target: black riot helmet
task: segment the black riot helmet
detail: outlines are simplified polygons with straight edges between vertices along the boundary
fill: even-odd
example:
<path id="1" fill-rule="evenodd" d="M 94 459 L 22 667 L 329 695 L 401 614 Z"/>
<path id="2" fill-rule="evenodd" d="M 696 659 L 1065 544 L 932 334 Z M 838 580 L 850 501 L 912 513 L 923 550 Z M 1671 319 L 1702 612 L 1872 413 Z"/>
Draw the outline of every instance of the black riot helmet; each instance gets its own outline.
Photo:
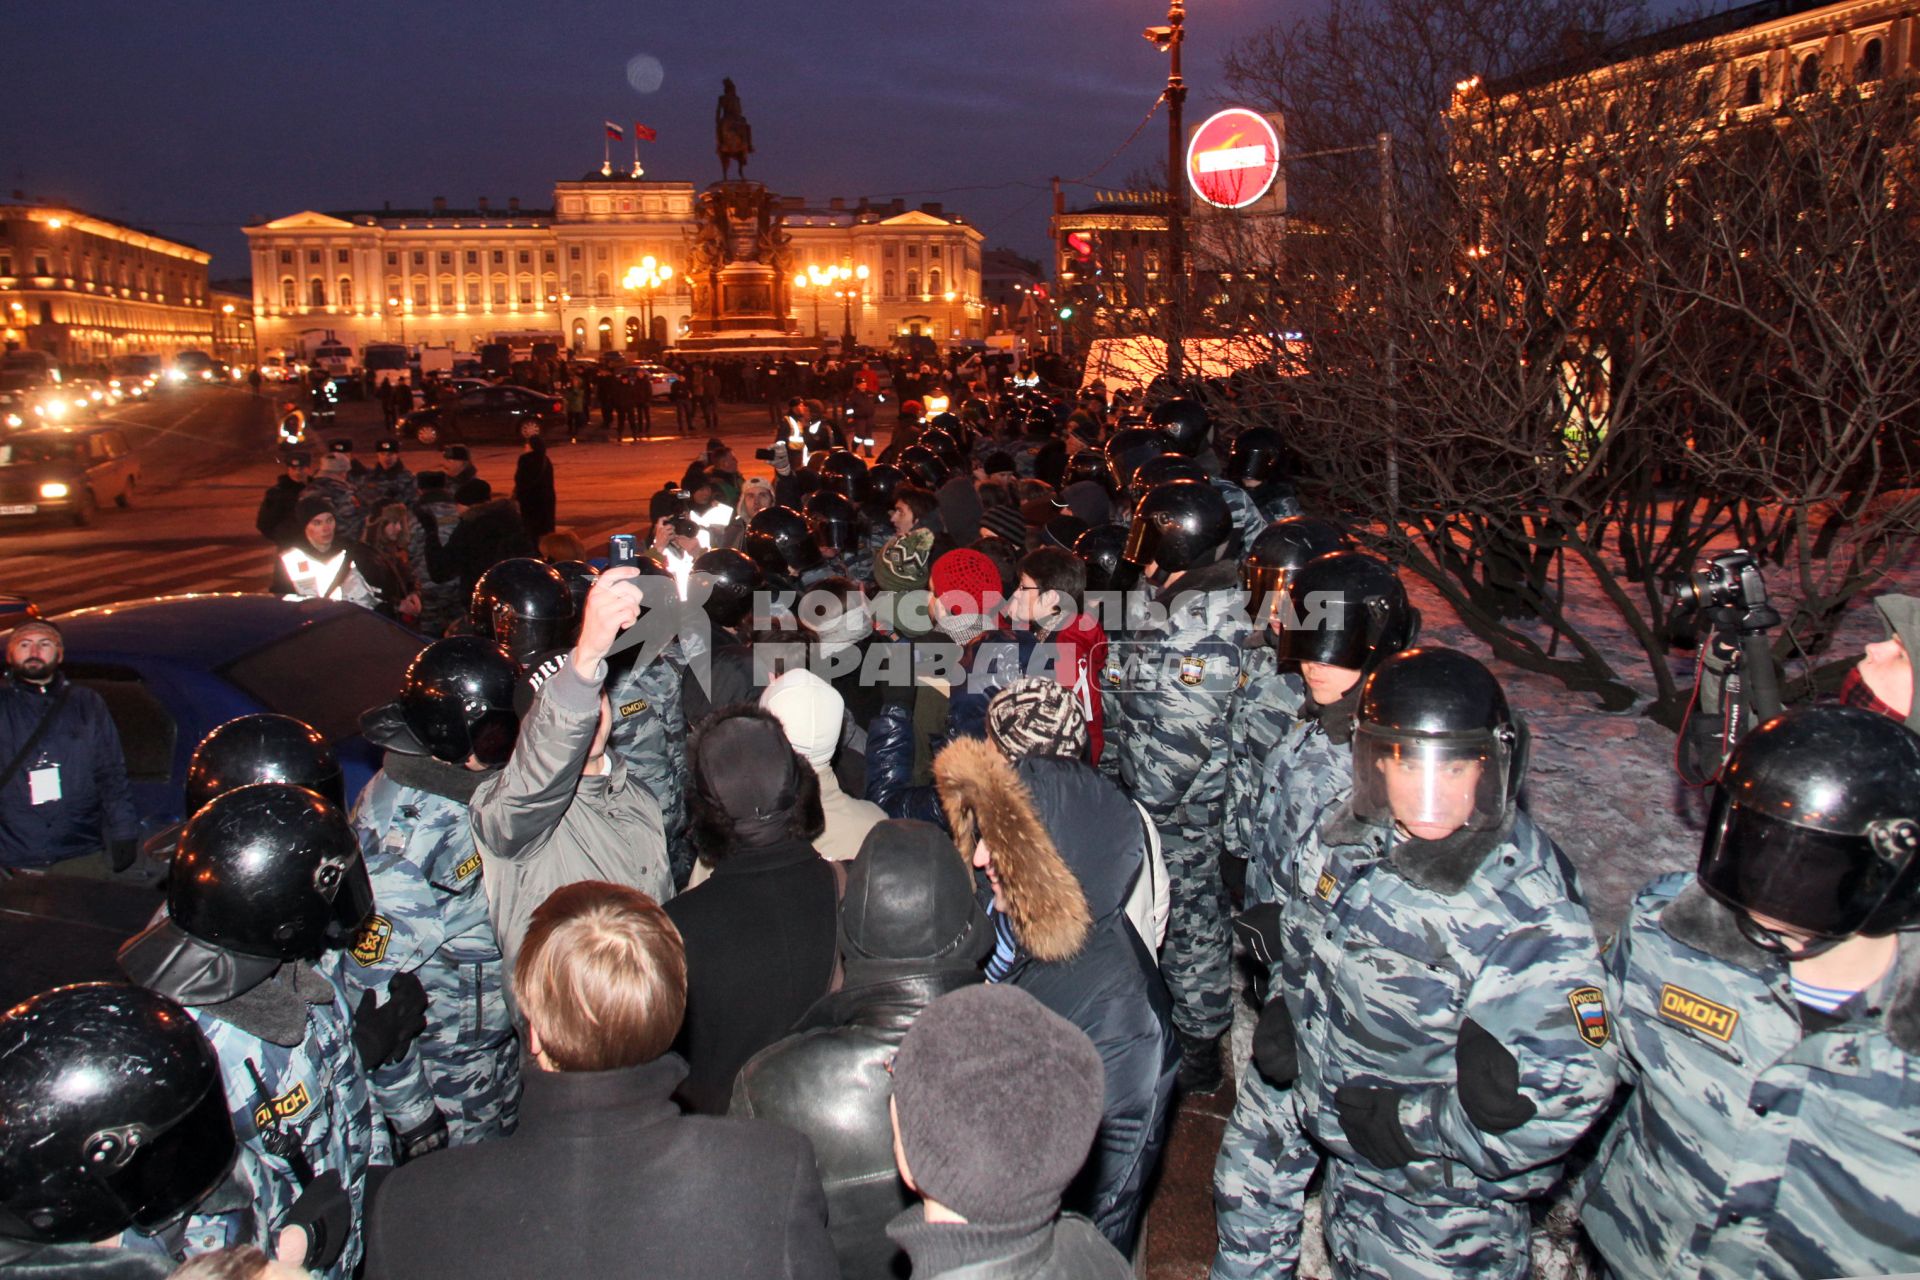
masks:
<path id="1" fill-rule="evenodd" d="M 955 435 L 941 427 L 941 419 L 951 417 L 944 414 L 935 418 L 929 428 L 921 434 L 916 443 L 932 452 L 950 473 L 966 470 L 966 456 Z"/>
<path id="2" fill-rule="evenodd" d="M 229 720 L 209 732 L 197 746 L 190 761 L 184 789 L 183 820 L 159 831 L 142 844 L 146 856 L 162 860 L 170 859 L 185 821 L 215 796 L 255 782 L 283 782 L 307 788 L 343 809 L 347 808 L 342 776 L 335 754 L 318 731 L 302 721 L 280 714 L 256 713 Z"/>
<path id="3" fill-rule="evenodd" d="M 694 560 L 692 568 L 693 581 L 704 583 L 709 588 L 702 607 L 716 627 L 734 628 L 749 616 L 752 610 L 754 592 L 764 585 L 765 577 L 754 558 L 739 549 L 719 548 L 705 552 Z"/>
<path id="4" fill-rule="evenodd" d="M 132 1227 L 151 1234 L 182 1217 L 227 1177 L 237 1145 L 216 1054 L 185 1009 L 163 995 L 132 985 L 90 983 L 53 989 L 25 1000 L 0 1016 L 0 1227 L 0 1238 L 33 1246 L 99 1242 Z"/>
<path id="5" fill-rule="evenodd" d="M 899 455 L 898 464 L 906 479 L 919 486 L 931 490 L 937 490 L 950 476 L 950 470 L 934 451 L 922 444 L 917 443 L 904 448 Z"/>
<path id="6" fill-rule="evenodd" d="M 327 945 L 343 945 L 373 909 L 372 891 L 358 842 L 343 810 L 310 791 L 283 783 L 258 783 L 219 795 L 195 813 L 181 833 L 168 880 L 168 918 L 193 939 L 223 951 L 272 960 L 317 959 Z"/>
<path id="7" fill-rule="evenodd" d="M 1143 569 L 1152 563 L 1164 574 L 1183 571 L 1215 561 L 1225 548 L 1232 533 L 1231 515 L 1224 496 L 1208 482 L 1196 480 L 1176 480 L 1157 487 L 1138 501 L 1128 532 L 1125 557 Z"/>
<path id="8" fill-rule="evenodd" d="M 1352 544 L 1345 530 L 1328 521 L 1306 515 L 1278 519 L 1256 536 L 1251 547 L 1241 558 L 1242 581 L 1262 620 L 1270 622 L 1278 618 L 1288 578 L 1315 558 L 1334 551 L 1349 549 Z"/>
<path id="9" fill-rule="evenodd" d="M 868 501 L 882 507 L 890 507 L 893 503 L 898 486 L 908 480 L 901 468 L 889 463 L 881 463 L 867 467 Z"/>
<path id="10" fill-rule="evenodd" d="M 1181 396 L 1161 402 L 1150 411 L 1149 420 L 1155 426 L 1161 428 L 1171 451 L 1187 456 L 1197 456 L 1208 444 L 1211 428 L 1210 416 L 1204 405 L 1197 399 Z"/>
<path id="11" fill-rule="evenodd" d="M 1110 494 L 1114 492 L 1111 474 L 1104 454 L 1097 449 L 1087 448 L 1075 453 L 1067 459 L 1059 488 L 1083 481 L 1092 481 Z"/>
<path id="12" fill-rule="evenodd" d="M 825 560 L 805 516 L 789 507 L 775 506 L 754 515 L 747 525 L 746 550 L 771 574 L 789 573 L 797 575 L 817 567 Z"/>
<path id="13" fill-rule="evenodd" d="M 1752 915 L 1763 915 L 1827 941 L 1859 934 L 1882 935 L 1920 923 L 1920 740 L 1897 721 L 1865 709 L 1822 705 L 1788 711 L 1751 731 L 1736 747 L 1715 793 L 1697 874 L 1704 889 L 1750 924 Z"/>
<path id="14" fill-rule="evenodd" d="M 1420 619 L 1395 571 L 1384 562 L 1356 551 L 1342 550 L 1319 556 L 1289 576 L 1286 586 L 1287 607 L 1283 609 L 1275 645 L 1280 659 L 1320 663 L 1366 673 L 1387 657 L 1411 645 Z"/>
<path id="15" fill-rule="evenodd" d="M 588 562 L 579 560 L 567 560 L 553 563 L 552 567 L 565 583 L 573 604 L 576 638 L 578 627 L 583 619 L 586 600 L 601 571 Z"/>
<path id="16" fill-rule="evenodd" d="M 1352 812 L 1359 819 L 1383 827 L 1402 826 L 1419 838 L 1436 839 L 1462 829 L 1485 832 L 1501 830 L 1512 817 L 1526 769 L 1529 741 L 1524 727 L 1512 712 L 1497 680 L 1485 666 L 1466 654 L 1443 648 L 1413 648 L 1385 658 L 1362 685 L 1354 719 Z"/>
<path id="17" fill-rule="evenodd" d="M 1256 425 L 1245 429 L 1234 439 L 1225 466 L 1225 478 L 1241 484 L 1263 484 L 1287 478 L 1287 451 L 1282 433 L 1272 426 Z"/>
<path id="18" fill-rule="evenodd" d="M 375 743 L 415 754 L 427 754 L 450 764 L 464 764 L 473 756 L 488 765 L 503 764 L 510 755 L 518 730 L 518 717 L 514 710 L 514 691 L 520 667 L 501 645 L 475 636 L 455 636 L 437 641 L 423 649 L 408 666 L 398 698 L 392 706 L 411 741 L 396 739 L 379 724 L 384 708 L 363 719 L 363 730 Z"/>
<path id="19" fill-rule="evenodd" d="M 1205 469 L 1192 459 L 1175 453 L 1169 453 L 1146 459 L 1134 471 L 1128 491 L 1129 502 L 1136 504 L 1147 493 L 1163 484 L 1176 480 L 1196 480 L 1204 482 L 1208 479 Z"/>
<path id="20" fill-rule="evenodd" d="M 571 644 L 577 623 L 572 595 L 564 578 L 550 565 L 540 560 L 522 557 L 503 560 L 486 570 L 476 582 L 470 605 L 470 618 L 475 634 L 501 643 L 517 662 L 525 663 L 535 656 Z"/>
<path id="21" fill-rule="evenodd" d="M 1134 470 L 1148 459 L 1168 452 L 1166 437 L 1159 429 L 1144 427 L 1126 427 L 1114 433 L 1105 446 L 1105 455 L 1113 491 L 1117 493 L 1127 493 Z"/>
<path id="22" fill-rule="evenodd" d="M 1080 534 L 1074 543 L 1072 551 L 1086 563 L 1087 589 L 1094 592 L 1123 592 L 1132 590 L 1138 583 L 1140 566 L 1125 558 L 1128 530 L 1116 525 L 1103 525 L 1091 528 Z"/>
<path id="23" fill-rule="evenodd" d="M 841 554 L 857 548 L 862 535 L 862 523 L 857 506 L 844 494 L 829 489 L 808 496 L 803 504 L 813 536 L 820 547 Z"/>
<path id="24" fill-rule="evenodd" d="M 833 449 L 814 457 L 809 467 L 817 473 L 824 489 L 842 494 L 855 504 L 867 502 L 871 491 L 868 466 L 864 459 L 844 449 Z"/>

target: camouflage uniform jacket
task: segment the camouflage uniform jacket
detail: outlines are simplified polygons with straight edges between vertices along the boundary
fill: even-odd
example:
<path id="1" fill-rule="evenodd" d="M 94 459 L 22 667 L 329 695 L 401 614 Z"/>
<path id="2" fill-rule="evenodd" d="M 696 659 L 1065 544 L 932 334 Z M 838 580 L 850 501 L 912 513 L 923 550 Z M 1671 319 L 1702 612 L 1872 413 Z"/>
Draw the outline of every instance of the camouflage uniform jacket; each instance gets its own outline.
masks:
<path id="1" fill-rule="evenodd" d="M 357 491 L 366 518 L 372 518 L 385 505 L 396 502 L 411 506 L 418 497 L 418 487 L 414 475 L 403 465 L 388 469 L 377 465 L 358 478 Z"/>
<path id="2" fill-rule="evenodd" d="M 1324 852 L 1319 847 L 1323 820 L 1343 807 L 1352 789 L 1351 745 L 1333 742 L 1317 716 L 1302 714 L 1304 690 L 1283 736 L 1261 766 L 1265 786 L 1246 846 L 1248 861 L 1246 900 L 1249 906 L 1260 903 L 1287 903 L 1290 897 L 1313 894 Z M 1303 866 L 1312 866 L 1312 879 L 1304 884 L 1296 883 Z"/>
<path id="3" fill-rule="evenodd" d="M 1120 684 L 1105 701 L 1124 708 L 1117 728 L 1109 721 L 1108 735 L 1117 738 L 1119 776 L 1163 833 L 1220 849 L 1228 759 L 1227 702 L 1238 681 L 1242 651 L 1239 643 L 1250 626 L 1245 615 L 1246 596 L 1233 561 L 1223 560 L 1190 572 L 1160 596 L 1168 611 L 1164 621 L 1128 632 L 1123 654 L 1115 654 Z"/>
<path id="4" fill-rule="evenodd" d="M 418 576 L 422 610 L 418 625 L 423 633 L 432 636 L 442 635 L 448 626 L 466 612 L 467 605 L 457 573 L 444 581 L 430 578 L 428 570 L 427 538 L 434 538 L 439 546 L 444 547 L 458 521 L 458 509 L 449 496 L 437 496 L 415 504 L 416 519 L 410 535 L 408 551 L 409 561 Z"/>
<path id="5" fill-rule="evenodd" d="M 1881 1274 L 1920 1270 L 1920 941 L 1904 934 L 1891 971 L 1831 1016 L 1801 1009 L 1793 998 L 1788 966 L 1745 941 L 1731 911 L 1708 896 L 1687 873 L 1654 880 L 1639 896 L 1606 956 L 1607 1000 L 1614 1010 L 1629 1095 L 1587 1176 L 1583 1224 L 1612 1269 L 1621 1277 L 1775 1278 Z"/>
<path id="6" fill-rule="evenodd" d="M 309 1177 L 336 1171 L 352 1200 L 354 1228 L 343 1253 L 333 1267 L 319 1274 L 335 1280 L 351 1277 L 361 1257 L 366 1173 L 370 1164 L 391 1165 L 392 1155 L 385 1126 L 378 1124 L 367 1077 L 352 1042 L 352 1010 L 341 980 L 341 954 L 331 952 L 316 965 L 284 965 L 270 982 L 292 981 L 294 994 L 308 1005 L 304 1037 L 291 1044 L 278 1043 L 215 1014 L 217 1006 L 188 1009 L 216 1052 L 239 1149 L 233 1177 L 255 1193 L 251 1212 L 189 1216 L 184 1225 L 186 1253 L 199 1253 L 250 1242 L 268 1251 Z"/>
<path id="7" fill-rule="evenodd" d="M 1551 1188 L 1566 1152 L 1600 1115 L 1614 1093 L 1615 1067 L 1602 998 L 1599 950 L 1569 863 L 1522 811 L 1505 838 L 1479 858 L 1430 854 L 1416 863 L 1406 840 L 1335 844 L 1323 834 L 1297 863 L 1289 886 L 1282 968 L 1303 967 L 1282 984 L 1298 1035 L 1300 1076 L 1294 1086 L 1308 1132 L 1360 1178 L 1416 1203 L 1437 1205 L 1523 1199 Z M 1503 1133 L 1484 1132 L 1467 1117 L 1457 1087 L 1456 1046 L 1464 1020 L 1471 1018 L 1518 1060 L 1518 1090 L 1538 1108 L 1531 1119 Z M 1334 1096 L 1344 1086 L 1390 1089 L 1399 1094 L 1398 1117 L 1416 1159 L 1398 1168 L 1380 1169 L 1358 1154 L 1343 1132 Z M 1325 826 L 1358 829 L 1342 808 Z"/>
<path id="8" fill-rule="evenodd" d="M 1252 859 L 1261 808 L 1282 787 L 1282 778 L 1271 766 L 1275 750 L 1294 724 L 1304 698 L 1304 686 L 1297 673 L 1280 670 L 1274 650 L 1269 645 L 1243 647 L 1241 681 L 1228 702 L 1227 716 L 1228 765 L 1226 781 L 1226 846 L 1231 853 Z"/>
<path id="9" fill-rule="evenodd" d="M 613 719 L 607 750 L 624 764 L 630 779 L 646 789 L 658 803 L 677 883 L 683 883 L 693 864 L 685 839 L 685 796 L 688 732 L 682 698 L 686 654 L 682 641 L 676 640 L 645 666 L 636 661 L 612 661 L 606 684 Z"/>
<path id="10" fill-rule="evenodd" d="M 323 473 L 311 478 L 302 496 L 318 495 L 327 498 L 336 519 L 336 538 L 362 538 L 367 513 L 354 484 L 349 478 Z"/>
<path id="11" fill-rule="evenodd" d="M 1227 502 L 1240 552 L 1250 547 L 1257 536 L 1274 520 L 1303 513 L 1297 498 L 1283 487 L 1265 486 L 1262 492 L 1264 500 L 1258 499 L 1236 483 L 1216 476 L 1209 481 Z"/>
<path id="12" fill-rule="evenodd" d="M 519 1047 L 503 989 L 505 974 L 482 881 L 482 860 L 470 826 L 467 801 L 402 782 L 436 763 L 389 753 L 384 765 L 358 797 L 352 817 L 374 889 L 376 908 L 349 950 L 348 983 L 377 991 L 384 1004 L 386 983 L 397 973 L 415 973 L 428 999 L 427 1027 L 399 1062 L 372 1070 L 375 1099 L 397 1133 L 406 1134 L 429 1121 L 435 1108 L 446 1118 L 452 1145 L 510 1134 L 516 1117 L 519 1089 Z M 476 785 L 485 775 L 467 774 Z"/>

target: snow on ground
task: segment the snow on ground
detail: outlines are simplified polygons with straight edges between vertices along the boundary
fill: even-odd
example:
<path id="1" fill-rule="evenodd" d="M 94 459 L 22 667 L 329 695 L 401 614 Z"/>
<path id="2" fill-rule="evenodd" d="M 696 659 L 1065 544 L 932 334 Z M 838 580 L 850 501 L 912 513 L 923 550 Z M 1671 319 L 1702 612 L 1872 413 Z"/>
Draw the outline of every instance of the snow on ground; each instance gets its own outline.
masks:
<path id="1" fill-rule="evenodd" d="M 1634 707 L 1617 714 L 1602 713 L 1592 698 L 1571 691 L 1551 677 L 1527 672 L 1494 658 L 1429 584 L 1409 572 L 1404 576 L 1410 595 L 1423 614 L 1422 643 L 1455 647 L 1489 663 L 1533 733 L 1532 760 L 1527 798 L 1531 815 L 1575 863 L 1597 929 L 1604 938 L 1616 929 L 1636 892 L 1657 874 L 1695 866 L 1708 796 L 1682 783 L 1673 769 L 1674 734 L 1641 714 L 1652 694 L 1652 679 L 1636 643 L 1601 595 L 1590 574 L 1570 561 L 1566 572 L 1572 612 L 1586 634 L 1641 696 Z M 1858 654 L 1866 641 L 1881 639 L 1885 632 L 1866 595 L 1854 599 L 1825 661 Z M 1791 616 L 1790 572 L 1770 566 L 1764 572 L 1777 609 Z M 1920 593 L 1920 567 L 1910 562 L 1881 590 Z M 1693 656 L 1676 651 L 1672 657 L 1678 679 L 1692 681 Z"/>

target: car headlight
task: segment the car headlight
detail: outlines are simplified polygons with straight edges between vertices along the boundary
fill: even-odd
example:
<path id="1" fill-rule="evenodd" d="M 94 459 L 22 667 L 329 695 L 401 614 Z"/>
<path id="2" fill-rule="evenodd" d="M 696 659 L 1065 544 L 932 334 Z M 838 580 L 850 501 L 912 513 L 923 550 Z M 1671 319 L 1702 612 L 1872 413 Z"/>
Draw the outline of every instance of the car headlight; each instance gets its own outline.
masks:
<path id="1" fill-rule="evenodd" d="M 168 371 L 167 377 L 170 381 L 177 382 L 184 382 L 186 378 L 185 371 L 175 368 Z"/>
<path id="2" fill-rule="evenodd" d="M 24 424 L 22 416 L 16 413 L 7 413 L 5 416 L 5 424 L 9 427 L 18 427 Z"/>
<path id="3" fill-rule="evenodd" d="M 45 403 L 44 410 L 46 416 L 57 418 L 64 416 L 67 407 L 64 401 L 53 400 Z"/>
<path id="4" fill-rule="evenodd" d="M 67 497 L 71 490 L 65 482 L 49 481 L 41 483 L 38 490 L 40 498 L 47 500 L 57 500 Z"/>

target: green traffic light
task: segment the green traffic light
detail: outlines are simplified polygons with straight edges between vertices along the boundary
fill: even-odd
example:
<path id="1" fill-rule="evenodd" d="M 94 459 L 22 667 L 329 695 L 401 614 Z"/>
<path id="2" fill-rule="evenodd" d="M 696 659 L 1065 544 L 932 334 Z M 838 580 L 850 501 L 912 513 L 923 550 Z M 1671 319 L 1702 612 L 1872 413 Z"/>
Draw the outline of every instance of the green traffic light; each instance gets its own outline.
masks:
<path id="1" fill-rule="evenodd" d="M 1071 320 L 1073 313 L 1073 308 L 1070 306 L 1060 308 L 1059 315 L 1060 320 Z"/>

